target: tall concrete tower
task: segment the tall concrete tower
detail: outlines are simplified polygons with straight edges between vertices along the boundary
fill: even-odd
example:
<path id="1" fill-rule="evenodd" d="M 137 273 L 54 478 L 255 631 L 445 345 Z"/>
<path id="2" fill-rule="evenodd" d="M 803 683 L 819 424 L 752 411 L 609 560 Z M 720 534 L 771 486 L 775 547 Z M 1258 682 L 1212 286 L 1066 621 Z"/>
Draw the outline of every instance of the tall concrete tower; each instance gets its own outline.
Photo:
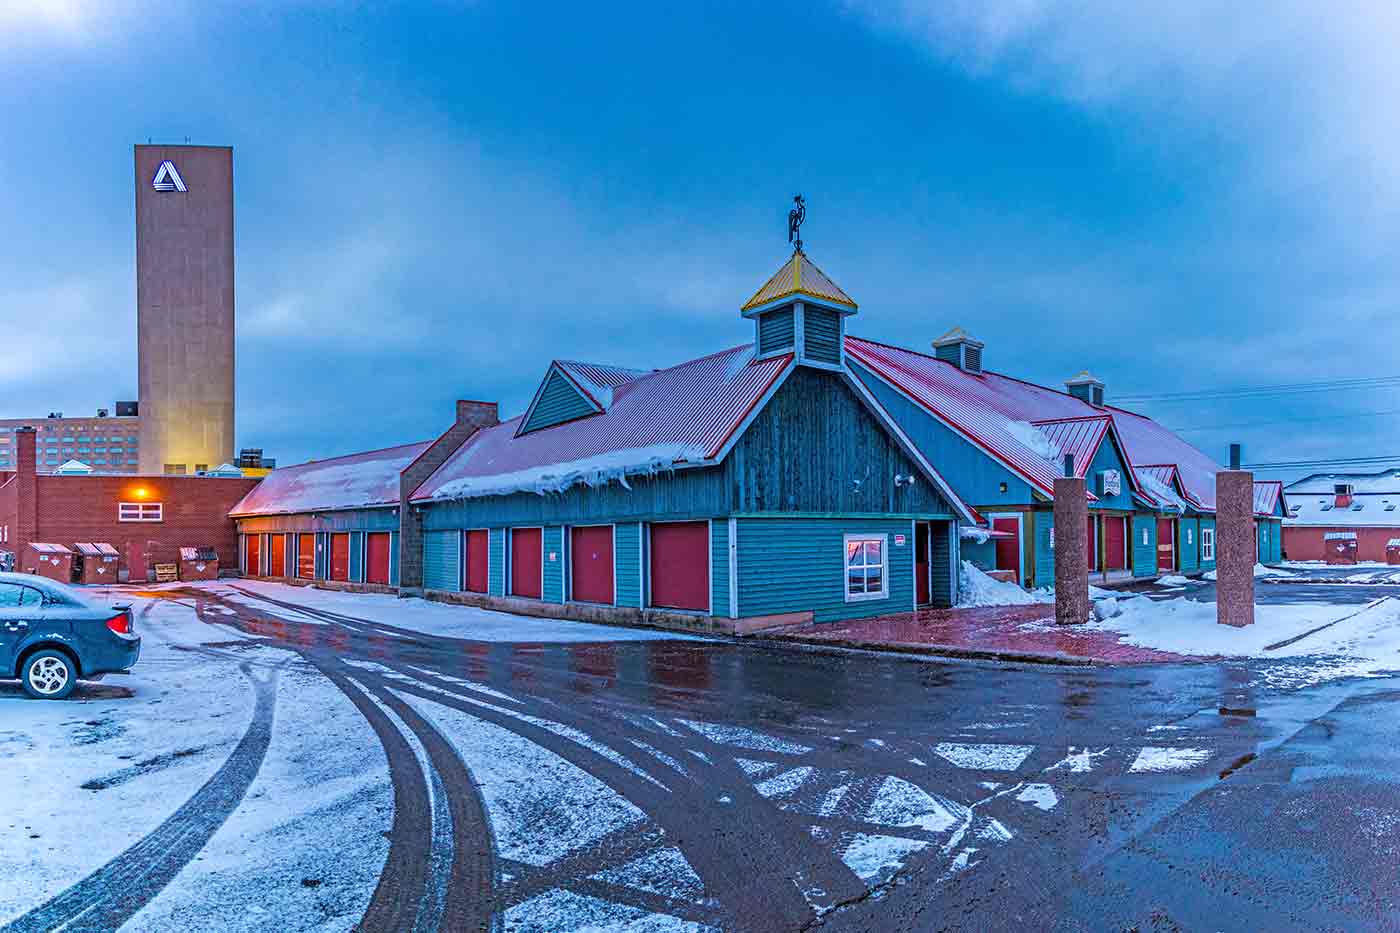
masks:
<path id="1" fill-rule="evenodd" d="M 136 145 L 135 149 L 138 376 L 140 411 L 140 469 L 142 473 L 193 472 L 234 459 L 235 342 L 233 177 L 231 147 Z"/>

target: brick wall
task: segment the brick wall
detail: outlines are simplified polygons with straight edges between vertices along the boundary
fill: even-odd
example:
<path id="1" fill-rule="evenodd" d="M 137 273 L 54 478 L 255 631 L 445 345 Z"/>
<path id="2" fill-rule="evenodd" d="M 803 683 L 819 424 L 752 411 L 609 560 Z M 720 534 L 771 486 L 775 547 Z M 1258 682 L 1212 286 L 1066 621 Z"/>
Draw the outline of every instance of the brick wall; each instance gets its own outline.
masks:
<path id="1" fill-rule="evenodd" d="M 456 419 L 453 425 L 400 474 L 400 510 L 399 585 L 406 589 L 421 589 L 423 584 L 422 563 L 422 519 L 408 503 L 409 496 L 466 441 L 481 428 L 493 426 L 499 422 L 497 403 L 460 400 L 456 402 Z"/>

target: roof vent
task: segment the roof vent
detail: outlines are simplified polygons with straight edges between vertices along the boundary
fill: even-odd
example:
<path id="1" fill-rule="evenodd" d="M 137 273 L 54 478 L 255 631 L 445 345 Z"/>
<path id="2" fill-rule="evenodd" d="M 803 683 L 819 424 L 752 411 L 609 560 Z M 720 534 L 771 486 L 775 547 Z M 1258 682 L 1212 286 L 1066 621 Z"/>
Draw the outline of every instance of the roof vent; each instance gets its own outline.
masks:
<path id="1" fill-rule="evenodd" d="M 1095 407 L 1104 407 L 1104 383 L 1085 369 L 1064 383 L 1069 394 Z"/>
<path id="2" fill-rule="evenodd" d="M 941 337 L 931 342 L 937 359 L 948 362 L 969 373 L 982 374 L 982 352 L 985 345 L 970 335 L 960 327 L 955 327 Z"/>

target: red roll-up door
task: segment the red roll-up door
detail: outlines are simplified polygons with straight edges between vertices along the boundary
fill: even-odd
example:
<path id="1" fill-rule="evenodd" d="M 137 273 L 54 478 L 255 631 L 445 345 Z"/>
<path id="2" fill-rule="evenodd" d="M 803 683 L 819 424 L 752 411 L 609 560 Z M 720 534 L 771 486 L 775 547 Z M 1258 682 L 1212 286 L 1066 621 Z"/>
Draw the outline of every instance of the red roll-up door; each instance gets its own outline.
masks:
<path id="1" fill-rule="evenodd" d="M 1157 565 L 1159 572 L 1169 572 L 1175 569 L 1175 545 L 1174 536 L 1175 522 L 1171 519 L 1157 519 Z"/>
<path id="2" fill-rule="evenodd" d="M 710 607 L 709 560 L 709 522 L 675 522 L 650 525 L 650 565 L 651 605 L 656 607 L 708 611 Z"/>
<path id="3" fill-rule="evenodd" d="M 1107 570 L 1122 570 L 1126 568 L 1126 548 L 1127 536 L 1126 525 L 1127 521 L 1126 517 L 1110 517 L 1105 519 L 1105 565 Z"/>
<path id="4" fill-rule="evenodd" d="M 614 601 L 614 583 L 613 530 L 611 526 L 591 526 L 571 528 L 571 586 L 573 600 L 611 605 Z"/>
<path id="5" fill-rule="evenodd" d="M 286 576 L 285 545 L 286 536 L 282 534 L 274 534 L 270 536 L 267 575 L 274 577 L 282 577 Z"/>
<path id="6" fill-rule="evenodd" d="M 366 540 L 366 583 L 388 585 L 390 578 L 390 533 L 386 532 L 368 534 Z"/>
<path id="7" fill-rule="evenodd" d="M 297 539 L 297 577 L 304 579 L 315 579 L 315 534 L 298 534 Z"/>
<path id="8" fill-rule="evenodd" d="M 466 590 L 470 592 L 487 593 L 489 586 L 489 532 L 485 530 L 473 530 L 465 533 L 466 570 L 465 574 Z"/>
<path id="9" fill-rule="evenodd" d="M 542 530 L 538 528 L 523 528 L 511 530 L 511 595 L 540 599 L 542 592 Z"/>
<path id="10" fill-rule="evenodd" d="M 350 546 L 350 537 L 348 533 L 339 533 L 331 535 L 331 547 L 330 580 L 335 581 L 348 582 L 349 578 Z"/>
<path id="11" fill-rule="evenodd" d="M 260 535 L 249 535 L 245 537 L 246 546 L 245 563 L 247 576 L 261 576 L 260 557 Z"/>
<path id="12" fill-rule="evenodd" d="M 1011 537 L 995 538 L 996 570 L 1008 570 L 1017 573 L 1017 583 L 1021 582 L 1019 578 L 1020 572 L 1021 543 L 1019 539 L 1020 521 L 1015 517 L 993 518 L 993 530 L 1009 533 Z"/>

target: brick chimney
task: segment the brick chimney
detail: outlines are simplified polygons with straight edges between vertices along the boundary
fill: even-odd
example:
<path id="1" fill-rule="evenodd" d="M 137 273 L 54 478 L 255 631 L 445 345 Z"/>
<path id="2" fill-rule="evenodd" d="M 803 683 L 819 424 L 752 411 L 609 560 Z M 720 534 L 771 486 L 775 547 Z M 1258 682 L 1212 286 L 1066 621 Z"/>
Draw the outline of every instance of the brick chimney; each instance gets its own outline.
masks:
<path id="1" fill-rule="evenodd" d="M 16 525 L 10 545 L 18 561 L 22 561 L 28 545 L 37 538 L 37 498 L 36 433 L 32 427 L 26 426 L 15 430 L 15 442 L 17 497 L 17 508 Z"/>
<path id="2" fill-rule="evenodd" d="M 409 500 L 410 495 L 457 450 L 479 430 L 499 424 L 498 403 L 462 400 L 456 402 L 456 420 L 452 426 L 401 472 L 399 510 L 400 529 L 399 550 L 399 585 L 401 594 L 407 595 L 420 593 L 423 585 L 422 562 L 422 518 L 414 512 Z"/>

